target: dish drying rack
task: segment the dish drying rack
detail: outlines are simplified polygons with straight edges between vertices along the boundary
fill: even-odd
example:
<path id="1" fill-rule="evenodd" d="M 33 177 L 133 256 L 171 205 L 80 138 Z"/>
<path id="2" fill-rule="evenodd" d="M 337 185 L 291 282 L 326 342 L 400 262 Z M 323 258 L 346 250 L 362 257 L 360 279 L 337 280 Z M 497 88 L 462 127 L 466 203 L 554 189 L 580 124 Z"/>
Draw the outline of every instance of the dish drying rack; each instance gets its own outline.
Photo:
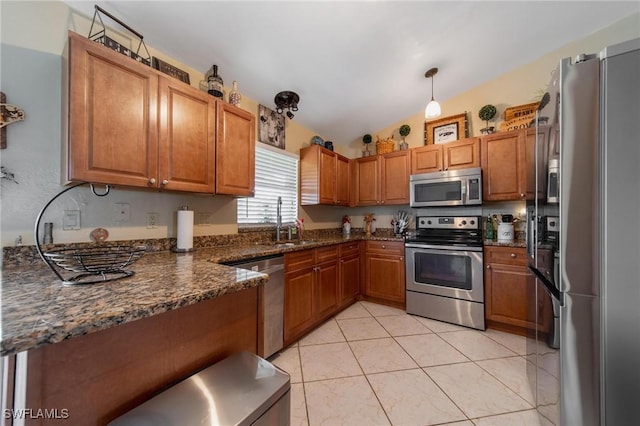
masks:
<path id="1" fill-rule="evenodd" d="M 39 240 L 39 225 L 45 211 L 58 197 L 70 190 L 89 182 L 82 182 L 64 189 L 47 202 L 38 215 L 35 223 L 34 232 L 37 251 L 41 258 L 61 281 L 65 285 L 91 284 L 110 281 L 127 277 L 134 275 L 134 271 L 125 270 L 125 268 L 140 259 L 146 251 L 146 247 L 129 245 L 110 246 L 99 244 L 93 247 L 73 248 L 59 248 L 43 251 Z M 107 184 L 103 193 L 97 193 L 93 184 L 89 183 L 92 193 L 100 198 L 109 195 L 111 187 Z M 64 271 L 69 272 L 66 277 L 62 275 Z"/>

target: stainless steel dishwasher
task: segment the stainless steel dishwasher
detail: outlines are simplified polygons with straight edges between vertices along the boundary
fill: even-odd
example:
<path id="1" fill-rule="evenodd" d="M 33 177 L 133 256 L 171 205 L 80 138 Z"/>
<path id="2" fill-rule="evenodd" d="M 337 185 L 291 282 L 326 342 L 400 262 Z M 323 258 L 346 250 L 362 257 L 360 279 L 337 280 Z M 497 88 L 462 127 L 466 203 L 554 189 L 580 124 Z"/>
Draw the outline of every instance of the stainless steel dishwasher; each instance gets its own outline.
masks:
<path id="1" fill-rule="evenodd" d="M 254 258 L 236 262 L 228 262 L 223 264 L 233 267 L 255 271 L 269 275 L 269 279 L 264 289 L 264 352 L 263 357 L 267 358 L 283 348 L 284 314 L 284 257 L 279 255 Z"/>

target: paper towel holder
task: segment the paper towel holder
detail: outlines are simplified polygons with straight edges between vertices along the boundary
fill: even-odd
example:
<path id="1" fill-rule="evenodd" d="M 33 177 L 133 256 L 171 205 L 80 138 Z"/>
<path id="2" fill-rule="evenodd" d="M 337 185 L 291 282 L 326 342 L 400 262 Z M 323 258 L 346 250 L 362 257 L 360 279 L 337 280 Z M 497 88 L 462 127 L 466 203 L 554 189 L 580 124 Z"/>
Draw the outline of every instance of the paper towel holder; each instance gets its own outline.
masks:
<path id="1" fill-rule="evenodd" d="M 172 250 L 170 251 L 177 253 L 189 253 L 194 251 L 193 245 L 189 248 L 178 248 L 178 239 L 176 235 L 176 245 L 170 249 Z M 178 212 L 181 211 L 186 211 L 190 208 L 186 205 L 184 205 L 179 208 Z"/>

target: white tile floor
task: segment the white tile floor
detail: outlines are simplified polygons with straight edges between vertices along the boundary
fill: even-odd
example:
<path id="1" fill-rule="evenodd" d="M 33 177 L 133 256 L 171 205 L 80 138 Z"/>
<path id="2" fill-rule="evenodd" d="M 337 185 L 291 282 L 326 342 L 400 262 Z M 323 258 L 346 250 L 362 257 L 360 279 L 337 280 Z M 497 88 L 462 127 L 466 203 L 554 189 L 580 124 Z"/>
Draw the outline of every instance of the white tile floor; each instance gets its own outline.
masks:
<path id="1" fill-rule="evenodd" d="M 430 425 L 483 426 L 503 425 L 534 426 L 552 424 L 533 410 L 534 398 L 526 375 L 532 371 L 527 350 L 533 347 L 526 338 L 493 330 L 483 332 L 406 314 L 401 310 L 367 302 L 357 302 L 296 343 L 270 358 L 272 362 L 290 374 L 292 386 L 291 405 L 291 425 Z M 557 380 L 553 370 L 539 376 L 539 380 L 550 383 Z M 548 392 L 543 397 L 553 410 L 558 395 Z"/>

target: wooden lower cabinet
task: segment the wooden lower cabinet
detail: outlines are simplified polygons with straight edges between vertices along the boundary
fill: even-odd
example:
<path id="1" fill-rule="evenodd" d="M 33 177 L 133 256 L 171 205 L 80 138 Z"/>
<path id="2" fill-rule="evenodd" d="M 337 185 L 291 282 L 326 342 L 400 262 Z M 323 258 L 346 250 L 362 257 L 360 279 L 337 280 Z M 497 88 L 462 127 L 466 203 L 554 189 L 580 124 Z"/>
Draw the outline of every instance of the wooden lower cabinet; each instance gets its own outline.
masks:
<path id="1" fill-rule="evenodd" d="M 284 319 L 284 346 L 291 344 L 340 310 L 353 303 L 359 293 L 360 279 L 360 242 L 353 242 L 285 254 L 285 296 Z"/>
<path id="2" fill-rule="evenodd" d="M 347 306 L 354 302 L 360 293 L 361 261 L 361 251 L 359 242 L 353 242 L 351 243 L 345 243 L 340 246 L 339 271 L 339 282 L 340 304 L 341 308 Z"/>
<path id="3" fill-rule="evenodd" d="M 522 248 L 500 247 L 485 247 L 485 272 L 484 276 L 485 294 L 485 315 L 488 326 L 520 334 L 529 334 L 536 330 L 543 333 L 548 333 L 550 325 L 551 313 L 550 300 L 541 288 L 536 292 L 535 278 L 527 268 L 526 250 Z"/>
<path id="4" fill-rule="evenodd" d="M 287 342 L 304 333 L 305 330 L 312 326 L 315 318 L 314 299 L 314 283 L 315 271 L 311 268 L 291 272 L 285 274 L 284 338 L 286 343 Z"/>
<path id="5" fill-rule="evenodd" d="M 373 299 L 387 302 L 399 306 L 404 306 L 406 290 L 405 277 L 404 243 L 400 242 L 378 241 L 367 241 L 365 255 L 365 296 Z"/>

